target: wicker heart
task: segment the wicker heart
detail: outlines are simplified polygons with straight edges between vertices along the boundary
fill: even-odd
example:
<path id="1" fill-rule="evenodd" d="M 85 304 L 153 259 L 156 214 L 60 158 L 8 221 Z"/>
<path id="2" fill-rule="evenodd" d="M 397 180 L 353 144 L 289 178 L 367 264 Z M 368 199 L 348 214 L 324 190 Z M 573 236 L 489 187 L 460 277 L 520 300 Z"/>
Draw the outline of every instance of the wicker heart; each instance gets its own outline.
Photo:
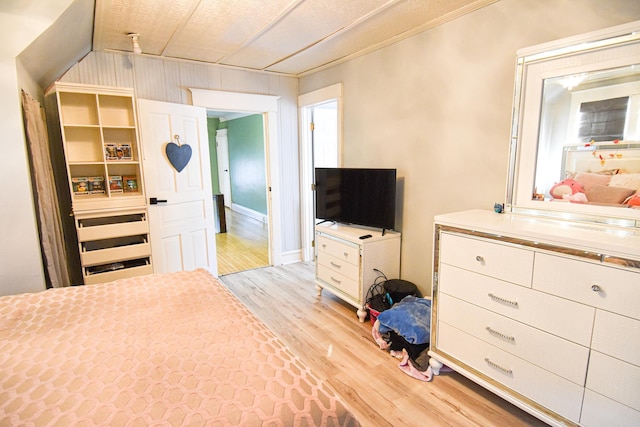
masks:
<path id="1" fill-rule="evenodd" d="M 172 142 L 169 142 L 166 147 L 166 154 L 170 162 L 177 172 L 181 172 L 188 163 L 192 155 L 192 148 L 187 144 L 178 145 Z"/>

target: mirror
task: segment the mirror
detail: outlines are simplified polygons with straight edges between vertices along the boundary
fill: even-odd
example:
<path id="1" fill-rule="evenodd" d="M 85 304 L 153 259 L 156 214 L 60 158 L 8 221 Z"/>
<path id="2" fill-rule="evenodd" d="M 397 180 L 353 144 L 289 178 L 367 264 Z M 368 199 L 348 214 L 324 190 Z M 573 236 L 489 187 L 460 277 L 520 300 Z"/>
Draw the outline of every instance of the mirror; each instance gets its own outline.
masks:
<path id="1" fill-rule="evenodd" d="M 518 51 L 509 177 L 506 206 L 511 211 L 592 221 L 625 226 L 640 227 L 640 33 L 640 21 L 611 29 Z"/>

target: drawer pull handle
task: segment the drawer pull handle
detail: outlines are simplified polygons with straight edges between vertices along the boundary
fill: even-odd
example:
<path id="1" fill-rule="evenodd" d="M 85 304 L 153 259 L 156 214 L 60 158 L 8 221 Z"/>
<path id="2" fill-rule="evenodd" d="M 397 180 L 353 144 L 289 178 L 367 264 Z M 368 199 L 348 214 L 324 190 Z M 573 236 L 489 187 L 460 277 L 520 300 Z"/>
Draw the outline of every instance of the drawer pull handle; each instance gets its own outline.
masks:
<path id="1" fill-rule="evenodd" d="M 483 264 L 484 264 L 485 261 L 483 257 L 479 255 L 478 255 L 475 257 L 476 261 L 477 261 Z"/>
<path id="2" fill-rule="evenodd" d="M 601 290 L 600 286 L 596 284 L 595 284 L 591 286 L 591 290 L 595 292 L 600 292 Z"/>
<path id="3" fill-rule="evenodd" d="M 349 252 L 344 252 L 344 257 L 347 258 L 349 254 L 347 253 Z"/>
<path id="4" fill-rule="evenodd" d="M 511 369 L 505 368 L 496 363 L 492 361 L 487 357 L 485 357 L 484 361 L 490 366 L 493 368 L 498 370 L 508 375 L 513 375 L 513 371 Z"/>
<path id="5" fill-rule="evenodd" d="M 497 296 L 492 293 L 489 293 L 488 295 L 492 300 L 506 304 L 516 307 L 518 307 L 518 302 L 516 301 L 511 301 Z"/>
<path id="6" fill-rule="evenodd" d="M 489 333 L 493 335 L 501 338 L 508 341 L 513 342 L 515 341 L 515 337 L 507 335 L 493 329 L 489 326 L 485 326 L 487 327 L 485 328 Z"/>
<path id="7" fill-rule="evenodd" d="M 342 268 L 341 267 L 341 265 L 339 264 L 334 263 L 336 262 L 331 261 L 330 264 L 334 267 L 338 269 Z"/>
<path id="8" fill-rule="evenodd" d="M 322 246 L 325 250 L 327 246 L 326 244 L 322 244 Z"/>
<path id="9" fill-rule="evenodd" d="M 331 277 L 331 280 L 336 283 L 339 284 L 341 284 L 341 281 L 337 279 L 336 279 L 333 277 Z"/>

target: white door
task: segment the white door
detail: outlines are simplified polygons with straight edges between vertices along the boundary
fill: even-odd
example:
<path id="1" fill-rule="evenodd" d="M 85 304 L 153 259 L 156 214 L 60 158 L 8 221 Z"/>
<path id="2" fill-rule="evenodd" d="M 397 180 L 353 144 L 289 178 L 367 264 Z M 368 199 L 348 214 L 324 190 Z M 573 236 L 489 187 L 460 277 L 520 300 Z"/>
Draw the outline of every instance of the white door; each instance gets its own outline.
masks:
<path id="1" fill-rule="evenodd" d="M 147 195 L 150 199 L 149 209 L 149 221 L 154 272 L 158 273 L 197 269 L 203 266 L 217 276 L 214 209 L 212 196 L 206 112 L 204 108 L 186 105 L 139 99 L 138 106 L 143 152 L 144 181 Z M 168 143 L 177 141 L 174 136 L 178 136 L 179 145 L 189 144 L 193 153 L 186 166 L 180 173 L 172 166 L 165 151 Z M 152 198 L 158 199 L 156 204 L 152 203 Z"/>
<path id="2" fill-rule="evenodd" d="M 313 149 L 313 167 L 338 167 L 338 131 L 337 108 L 337 101 L 333 100 L 329 102 L 311 107 L 311 119 L 313 124 L 311 128 L 311 138 Z"/>
<path id="3" fill-rule="evenodd" d="M 222 192 L 224 199 L 224 206 L 231 208 L 231 188 L 229 166 L 228 144 L 227 129 L 219 129 L 216 133 L 216 144 L 218 167 L 218 175 L 220 187 L 220 191 Z"/>

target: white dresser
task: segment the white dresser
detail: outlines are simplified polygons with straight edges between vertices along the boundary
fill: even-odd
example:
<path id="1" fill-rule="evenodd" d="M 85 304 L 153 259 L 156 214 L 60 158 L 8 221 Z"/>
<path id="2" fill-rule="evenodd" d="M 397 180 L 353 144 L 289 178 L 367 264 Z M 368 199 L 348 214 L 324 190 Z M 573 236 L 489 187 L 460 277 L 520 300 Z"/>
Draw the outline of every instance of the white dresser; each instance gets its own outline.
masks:
<path id="1" fill-rule="evenodd" d="M 555 425 L 612 426 L 640 426 L 640 231 L 512 214 L 497 214 L 491 211 L 473 210 L 437 216 L 435 222 L 431 363 L 436 373 L 445 364 L 548 423 Z"/>
<path id="2" fill-rule="evenodd" d="M 363 309 L 367 292 L 381 272 L 389 279 L 398 279 L 400 272 L 400 256 L 401 234 L 393 231 L 385 231 L 384 236 L 379 229 L 375 229 L 337 224 L 325 223 L 316 226 L 315 238 L 316 252 L 316 286 L 319 296 L 324 288 L 358 309 L 357 313 L 360 321 L 364 322 L 367 313 Z M 364 236 L 371 236 L 366 238 L 360 238 Z"/>

